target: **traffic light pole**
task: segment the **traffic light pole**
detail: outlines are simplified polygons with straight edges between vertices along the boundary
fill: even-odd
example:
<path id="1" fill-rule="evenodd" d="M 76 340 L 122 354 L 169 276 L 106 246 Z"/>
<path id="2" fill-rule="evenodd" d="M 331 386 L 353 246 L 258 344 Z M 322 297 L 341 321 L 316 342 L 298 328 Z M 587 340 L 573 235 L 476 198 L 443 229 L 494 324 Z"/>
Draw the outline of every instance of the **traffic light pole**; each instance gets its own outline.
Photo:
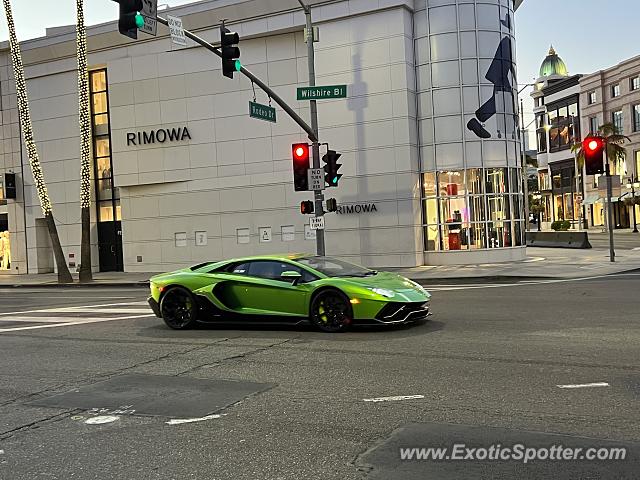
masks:
<path id="1" fill-rule="evenodd" d="M 607 187 L 607 219 L 609 234 L 610 256 L 610 262 L 615 262 L 614 237 L 613 205 L 612 204 L 612 180 L 608 158 L 607 150 L 607 146 L 605 143 L 605 171 Z"/>
<path id="2" fill-rule="evenodd" d="M 311 7 L 306 5 L 300 0 L 298 0 L 304 10 L 306 19 L 306 28 L 308 56 L 309 87 L 315 87 L 315 68 L 314 35 L 311 11 Z M 313 169 L 320 169 L 320 147 L 318 139 L 319 128 L 318 125 L 317 100 L 310 100 L 311 127 L 316 138 L 312 143 Z M 324 200 L 323 190 L 314 190 L 314 210 L 316 218 L 324 216 L 324 210 L 323 206 Z M 324 229 L 316 230 L 316 247 L 317 255 L 324 256 L 326 253 L 325 244 Z"/>
<path id="3" fill-rule="evenodd" d="M 280 96 L 267 85 L 246 68 L 242 65 L 240 72 L 248 78 L 268 95 L 272 99 L 305 131 L 312 142 L 318 142 L 317 129 L 313 130 Z M 221 50 L 205 40 L 185 29 L 184 32 L 186 37 L 192 40 L 222 58 Z M 170 25 L 166 19 L 158 16 L 156 20 L 166 26 Z"/>

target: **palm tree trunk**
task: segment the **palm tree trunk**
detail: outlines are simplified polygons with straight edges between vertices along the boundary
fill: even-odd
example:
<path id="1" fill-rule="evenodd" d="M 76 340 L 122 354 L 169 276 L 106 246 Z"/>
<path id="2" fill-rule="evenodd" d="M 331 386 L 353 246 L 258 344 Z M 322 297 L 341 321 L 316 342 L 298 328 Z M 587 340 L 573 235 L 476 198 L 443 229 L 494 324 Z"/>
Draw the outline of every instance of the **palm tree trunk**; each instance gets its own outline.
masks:
<path id="1" fill-rule="evenodd" d="M 89 107 L 89 80 L 87 66 L 87 54 L 86 31 L 84 20 L 83 0 L 77 0 L 77 52 L 78 72 L 79 116 L 81 151 L 81 189 L 80 194 L 82 230 L 81 249 L 81 263 L 79 277 L 81 283 L 93 281 L 92 270 L 90 224 L 91 186 L 90 164 L 91 158 L 91 125 Z"/>
<path id="2" fill-rule="evenodd" d="M 16 35 L 10 0 L 3 0 L 9 33 L 10 49 L 16 85 L 17 100 L 20 120 L 24 140 L 42 211 L 46 221 L 51 239 L 58 272 L 58 283 L 73 283 L 73 279 L 67 266 L 60 242 L 56 226 L 51 202 L 47 190 L 34 138 L 28 102 L 28 98 L 20 47 Z"/>

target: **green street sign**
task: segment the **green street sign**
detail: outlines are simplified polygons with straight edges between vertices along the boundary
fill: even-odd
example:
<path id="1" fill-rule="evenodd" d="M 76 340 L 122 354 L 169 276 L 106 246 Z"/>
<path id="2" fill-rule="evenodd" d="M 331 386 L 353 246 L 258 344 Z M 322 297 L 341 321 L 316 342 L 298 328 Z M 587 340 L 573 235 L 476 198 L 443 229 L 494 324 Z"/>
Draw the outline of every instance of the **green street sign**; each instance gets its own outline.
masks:
<path id="1" fill-rule="evenodd" d="M 249 102 L 249 109 L 250 117 L 262 120 L 271 122 L 276 123 L 276 109 L 270 106 L 263 105 L 255 102 Z"/>
<path id="2" fill-rule="evenodd" d="M 297 100 L 317 100 L 326 99 L 347 98 L 347 85 L 335 85 L 333 86 L 301 87 L 297 88 Z"/>

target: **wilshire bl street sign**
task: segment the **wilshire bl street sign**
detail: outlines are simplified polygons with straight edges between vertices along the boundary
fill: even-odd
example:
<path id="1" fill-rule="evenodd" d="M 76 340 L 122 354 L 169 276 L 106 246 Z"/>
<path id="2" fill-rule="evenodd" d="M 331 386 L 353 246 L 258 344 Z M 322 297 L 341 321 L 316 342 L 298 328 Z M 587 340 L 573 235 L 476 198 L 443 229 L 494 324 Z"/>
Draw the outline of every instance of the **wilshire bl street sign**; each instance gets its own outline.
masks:
<path id="1" fill-rule="evenodd" d="M 249 102 L 250 117 L 271 122 L 276 123 L 276 109 L 270 106 L 263 105 L 255 102 Z"/>
<path id="2" fill-rule="evenodd" d="M 347 85 L 335 85 L 333 86 L 297 87 L 297 100 L 317 100 L 326 99 L 347 98 Z"/>

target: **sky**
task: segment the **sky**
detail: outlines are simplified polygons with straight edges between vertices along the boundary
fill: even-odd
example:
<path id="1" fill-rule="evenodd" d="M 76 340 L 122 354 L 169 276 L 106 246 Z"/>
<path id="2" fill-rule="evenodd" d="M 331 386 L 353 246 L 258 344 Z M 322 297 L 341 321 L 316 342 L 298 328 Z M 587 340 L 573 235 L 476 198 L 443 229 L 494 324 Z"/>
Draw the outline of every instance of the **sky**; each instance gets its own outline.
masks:
<path id="1" fill-rule="evenodd" d="M 640 45 L 636 42 L 640 13 L 640 0 L 525 0 L 516 15 L 518 79 L 521 86 L 534 81 L 551 44 L 567 65 L 570 73 L 591 73 L 614 65 L 623 60 L 640 54 Z M 46 27 L 75 24 L 75 0 L 12 0 L 14 18 L 19 40 L 44 36 Z M 118 15 L 118 4 L 111 0 L 85 0 L 85 14 L 87 26 L 117 19 Z M 532 106 L 527 87 L 522 94 L 525 101 L 525 126 L 533 119 Z M 7 40 L 6 23 L 3 10 L 0 14 L 0 40 Z M 191 0 L 159 0 L 160 7 L 167 2 L 171 7 L 193 2 Z"/>

